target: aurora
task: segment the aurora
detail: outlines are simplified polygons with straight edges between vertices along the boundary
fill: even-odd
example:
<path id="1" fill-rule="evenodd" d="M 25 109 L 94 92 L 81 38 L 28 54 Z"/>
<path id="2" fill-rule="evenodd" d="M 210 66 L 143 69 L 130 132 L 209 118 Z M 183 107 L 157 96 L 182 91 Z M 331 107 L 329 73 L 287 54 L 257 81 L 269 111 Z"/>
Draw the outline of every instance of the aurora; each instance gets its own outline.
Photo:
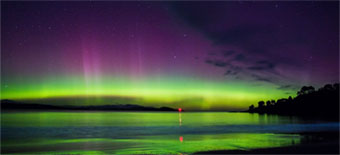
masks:
<path id="1" fill-rule="evenodd" d="M 89 103 L 94 104 L 109 104 L 117 100 L 117 98 L 130 98 L 130 100 L 119 100 L 123 103 L 130 103 L 138 104 L 138 102 L 148 105 L 159 106 L 163 104 L 172 107 L 177 107 L 181 106 L 188 109 L 192 108 L 196 110 L 213 110 L 219 108 L 228 107 L 241 108 L 259 99 L 265 99 L 268 95 L 278 97 L 285 92 L 279 91 L 268 91 L 271 87 L 270 85 L 262 87 L 257 87 L 253 88 L 241 83 L 221 83 L 181 78 L 168 79 L 167 77 L 147 80 L 138 82 L 121 79 L 108 78 L 108 80 L 103 79 L 95 84 L 86 83 L 84 79 L 82 82 L 81 77 L 73 81 L 61 79 L 48 81 L 45 83 L 35 83 L 20 85 L 16 86 L 20 89 L 10 89 L 2 94 L 2 98 L 8 98 L 22 100 L 39 102 L 46 101 L 50 98 L 53 98 L 49 102 L 54 99 L 54 104 L 58 104 L 58 98 L 60 103 L 67 104 L 85 104 Z"/>
<path id="2" fill-rule="evenodd" d="M 156 107 L 165 106 L 176 108 L 180 107 L 191 110 L 243 110 L 260 100 L 276 99 L 289 96 L 295 96 L 296 91 L 303 85 L 321 86 L 327 82 L 337 82 L 339 77 L 338 60 L 338 33 L 338 16 L 335 2 L 324 3 L 318 2 L 290 5 L 286 3 L 266 2 L 259 2 L 257 7 L 249 9 L 252 3 L 231 2 L 227 4 L 222 2 L 210 3 L 208 8 L 206 2 L 187 3 L 183 2 L 85 2 L 80 5 L 76 2 L 60 3 L 55 2 L 47 3 L 32 2 L 28 3 L 22 2 L 18 3 L 2 2 L 2 38 L 1 61 L 1 99 L 19 100 L 34 103 L 84 105 L 125 104 L 137 104 Z M 259 20 L 268 15 L 268 20 Z M 243 12 L 253 16 L 242 16 Z M 321 13 L 315 15 L 315 9 Z M 323 24 L 314 26 L 316 22 Z"/>
<path id="3" fill-rule="evenodd" d="M 1 30 L 0 135 L 0 154 L 194 154 L 339 154 L 339 1 L 125 1 L 1 1 Z"/>

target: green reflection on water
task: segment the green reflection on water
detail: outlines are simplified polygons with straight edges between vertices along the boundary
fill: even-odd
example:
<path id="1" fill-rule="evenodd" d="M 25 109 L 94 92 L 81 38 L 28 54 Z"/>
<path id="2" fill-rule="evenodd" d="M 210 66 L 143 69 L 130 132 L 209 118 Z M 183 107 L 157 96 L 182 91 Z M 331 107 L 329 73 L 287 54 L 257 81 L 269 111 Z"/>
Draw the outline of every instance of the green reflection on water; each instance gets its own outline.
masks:
<path id="1" fill-rule="evenodd" d="M 64 154 L 181 154 L 192 153 L 200 151 L 217 150 L 230 150 L 237 149 L 245 150 L 259 148 L 275 147 L 292 145 L 300 143 L 301 136 L 296 134 L 251 133 L 225 133 L 221 134 L 209 133 L 202 133 L 198 134 L 188 133 L 179 133 L 167 135 L 132 136 L 127 133 L 123 133 L 129 138 L 116 138 L 116 139 L 104 137 L 86 138 L 79 138 L 61 137 L 59 139 L 44 137 L 22 137 L 22 139 L 2 139 L 1 144 L 2 153 L 23 153 Z M 195 128 L 200 127 L 208 128 L 213 126 L 226 125 L 238 125 L 242 124 L 251 125 L 281 124 L 298 122 L 298 120 L 294 118 L 272 116 L 243 113 L 224 113 L 220 112 L 190 113 L 184 113 L 180 114 L 172 112 L 165 113 L 157 112 L 6 112 L 1 114 L 1 127 L 13 127 L 17 128 L 34 127 L 44 128 L 45 127 L 61 127 L 66 129 L 72 126 L 77 126 L 81 128 L 86 126 L 99 127 L 109 126 L 114 127 L 148 127 L 171 126 L 178 126 Z"/>
<path id="2" fill-rule="evenodd" d="M 175 112 L 16 112 L 12 113 L 1 113 L 1 126 L 32 126 L 34 127 L 39 126 L 94 126 L 175 126 L 179 125 L 179 114 Z M 244 113 L 210 112 L 188 112 L 181 114 L 181 119 L 182 125 L 193 126 L 228 125 L 249 124 L 247 125 L 258 124 L 274 124 L 295 123 L 299 121 L 297 118 L 281 117 L 273 115 L 264 115 Z"/>
<path id="3" fill-rule="evenodd" d="M 197 135 L 187 135 L 183 136 L 183 141 L 180 141 L 179 137 L 175 135 L 157 136 L 142 136 L 135 139 L 106 139 L 102 138 L 82 139 L 45 139 L 35 140 L 28 142 L 17 142 L 3 143 L 3 149 L 11 150 L 12 149 L 21 150 L 24 152 L 16 152 L 19 153 L 26 153 L 71 154 L 98 154 L 102 153 L 117 154 L 169 154 L 192 153 L 200 151 L 217 150 L 232 150 L 236 149 L 241 150 L 246 150 L 258 148 L 265 148 L 272 147 L 287 146 L 300 143 L 300 136 L 293 134 L 239 134 L 219 134 Z"/>

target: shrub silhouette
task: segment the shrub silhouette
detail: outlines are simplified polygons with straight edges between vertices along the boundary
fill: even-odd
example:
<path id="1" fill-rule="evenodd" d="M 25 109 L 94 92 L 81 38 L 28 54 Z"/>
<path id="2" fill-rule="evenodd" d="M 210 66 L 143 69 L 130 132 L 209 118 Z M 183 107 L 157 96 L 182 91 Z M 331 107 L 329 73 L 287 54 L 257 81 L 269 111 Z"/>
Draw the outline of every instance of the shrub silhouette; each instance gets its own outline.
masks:
<path id="1" fill-rule="evenodd" d="M 286 98 L 278 99 L 275 103 L 275 100 L 267 101 L 265 105 L 263 101 L 258 102 L 258 107 L 250 106 L 248 112 L 255 113 L 279 114 L 282 115 L 290 115 L 308 117 L 315 117 L 323 119 L 328 119 L 335 120 L 339 121 L 339 83 L 332 84 L 327 84 L 316 91 L 315 88 L 311 86 L 304 86 L 297 92 L 297 96 L 293 99 L 290 95 L 286 100 Z"/>

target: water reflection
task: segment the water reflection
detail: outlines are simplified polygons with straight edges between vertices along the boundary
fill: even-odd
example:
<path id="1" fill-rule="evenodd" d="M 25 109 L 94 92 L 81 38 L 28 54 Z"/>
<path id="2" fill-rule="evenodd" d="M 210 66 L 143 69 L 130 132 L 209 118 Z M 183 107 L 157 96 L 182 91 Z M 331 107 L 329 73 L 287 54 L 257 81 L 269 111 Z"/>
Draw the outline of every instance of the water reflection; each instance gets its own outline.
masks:
<path id="1" fill-rule="evenodd" d="M 276 117 L 253 114 L 241 113 L 194 113 L 186 112 L 183 117 L 187 120 L 182 127 L 182 113 L 161 113 L 109 112 L 73 113 L 75 112 L 43 112 L 21 113 L 1 113 L 1 147 L 2 153 L 30 153 L 67 154 L 84 154 L 97 153 L 110 154 L 177 154 L 181 153 L 185 154 L 209 150 L 218 150 L 249 149 L 295 145 L 301 144 L 301 136 L 297 134 L 285 134 L 288 133 L 296 133 L 312 131 L 338 131 L 339 127 L 339 123 L 322 123 L 307 124 L 296 119 L 278 116 Z M 184 144 L 184 135 L 187 141 Z"/>
<path id="2" fill-rule="evenodd" d="M 181 113 L 179 113 L 179 126 L 183 125 L 182 124 L 182 120 Z"/>
<path id="3" fill-rule="evenodd" d="M 180 136 L 179 139 L 182 144 L 183 141 L 183 136 Z"/>

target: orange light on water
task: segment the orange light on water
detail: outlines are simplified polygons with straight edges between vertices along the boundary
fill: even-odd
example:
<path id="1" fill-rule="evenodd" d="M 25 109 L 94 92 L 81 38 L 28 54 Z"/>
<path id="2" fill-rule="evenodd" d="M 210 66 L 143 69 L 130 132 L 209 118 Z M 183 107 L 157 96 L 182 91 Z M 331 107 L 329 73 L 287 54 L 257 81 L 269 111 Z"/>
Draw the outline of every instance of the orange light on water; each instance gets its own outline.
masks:
<path id="1" fill-rule="evenodd" d="M 181 113 L 179 113 L 179 124 L 181 127 L 182 124 Z"/>

